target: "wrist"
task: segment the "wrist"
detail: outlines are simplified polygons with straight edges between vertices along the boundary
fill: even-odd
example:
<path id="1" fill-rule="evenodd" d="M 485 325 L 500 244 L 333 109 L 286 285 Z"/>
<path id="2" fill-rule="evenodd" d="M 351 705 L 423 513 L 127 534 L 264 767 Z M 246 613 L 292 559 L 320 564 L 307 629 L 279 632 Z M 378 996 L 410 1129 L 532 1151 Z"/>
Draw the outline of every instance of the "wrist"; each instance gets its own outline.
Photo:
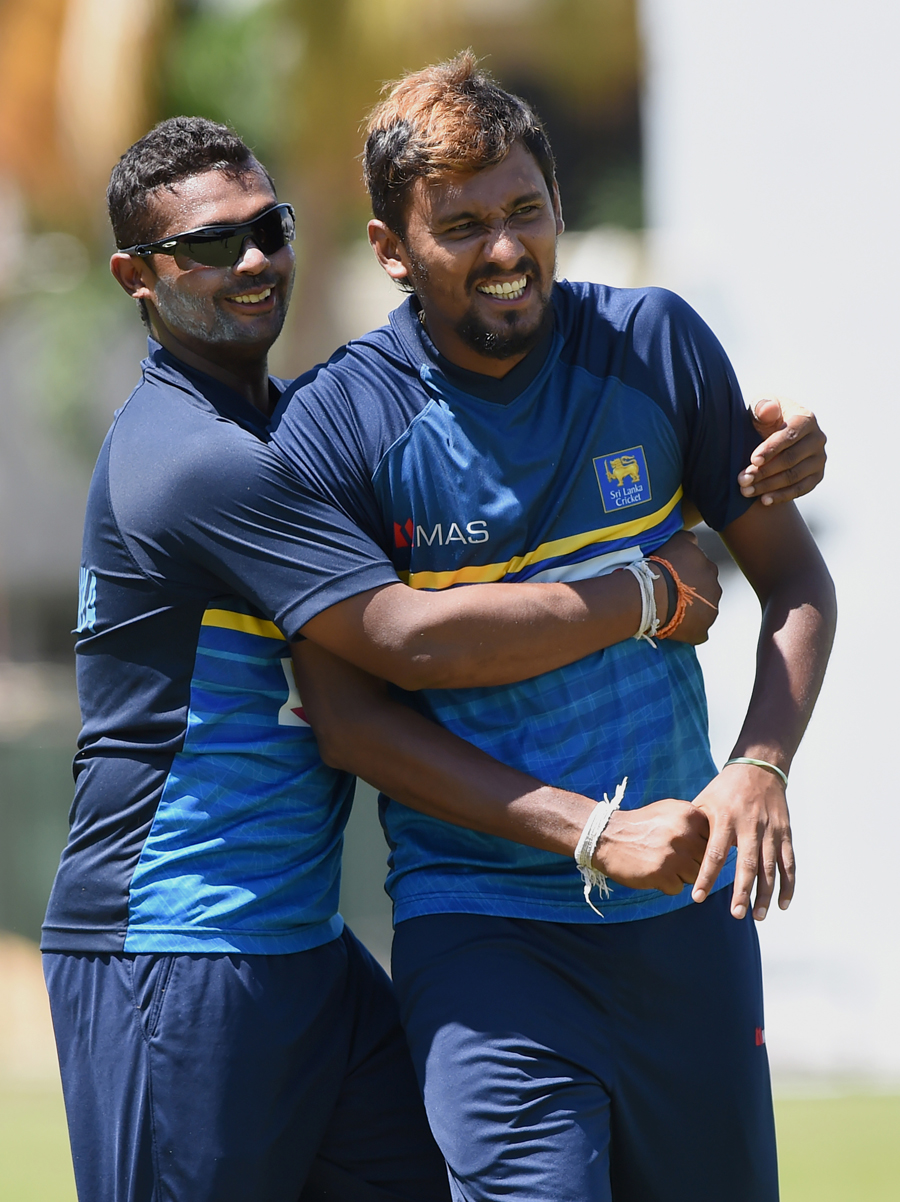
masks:
<path id="1" fill-rule="evenodd" d="M 614 857 L 616 846 L 627 811 L 619 809 L 611 815 L 597 843 L 593 857 L 594 866 L 606 875 L 609 875 L 610 860 Z"/>
<path id="2" fill-rule="evenodd" d="M 659 627 L 664 627 L 668 622 L 674 608 L 670 604 L 670 589 L 669 582 L 671 577 L 659 563 L 654 563 L 654 574 L 656 578 L 653 582 L 653 588 Z M 672 581 L 672 589 L 674 589 L 674 581 Z"/>
<path id="3" fill-rule="evenodd" d="M 728 767 L 737 766 L 758 770 L 775 777 L 780 781 L 786 790 L 788 786 L 788 774 L 789 762 L 785 762 L 783 767 L 775 755 L 741 756 L 736 755 L 729 758 L 723 766 L 723 770 Z"/>
<path id="4" fill-rule="evenodd" d="M 585 902 L 602 918 L 602 913 L 591 900 L 591 892 L 596 888 L 601 900 L 609 895 L 608 877 L 596 864 L 596 853 L 604 833 L 615 813 L 619 808 L 626 789 L 628 779 L 626 775 L 616 788 L 612 799 L 605 792 L 602 801 L 598 801 L 586 824 L 575 849 L 574 858 L 584 885 L 583 893 Z"/>

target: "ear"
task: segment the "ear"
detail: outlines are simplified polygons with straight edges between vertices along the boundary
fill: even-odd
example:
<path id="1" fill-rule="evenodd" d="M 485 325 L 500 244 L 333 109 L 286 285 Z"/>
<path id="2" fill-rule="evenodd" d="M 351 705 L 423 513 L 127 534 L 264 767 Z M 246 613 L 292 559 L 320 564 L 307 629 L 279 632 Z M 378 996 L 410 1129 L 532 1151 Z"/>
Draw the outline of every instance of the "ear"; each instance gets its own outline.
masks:
<path id="1" fill-rule="evenodd" d="M 123 289 L 135 300 L 152 300 L 156 276 L 149 264 L 143 259 L 133 255 L 116 252 L 110 257 L 110 272 Z"/>
<path id="2" fill-rule="evenodd" d="M 556 220 L 556 228 L 557 236 L 561 235 L 565 229 L 565 224 L 562 213 L 560 196 L 558 186 L 555 177 L 553 183 L 552 200 L 553 208 Z"/>
<path id="3" fill-rule="evenodd" d="M 407 282 L 409 273 L 407 259 L 402 241 L 382 220 L 373 219 L 368 222 L 368 238 L 380 265 L 395 282 Z"/>

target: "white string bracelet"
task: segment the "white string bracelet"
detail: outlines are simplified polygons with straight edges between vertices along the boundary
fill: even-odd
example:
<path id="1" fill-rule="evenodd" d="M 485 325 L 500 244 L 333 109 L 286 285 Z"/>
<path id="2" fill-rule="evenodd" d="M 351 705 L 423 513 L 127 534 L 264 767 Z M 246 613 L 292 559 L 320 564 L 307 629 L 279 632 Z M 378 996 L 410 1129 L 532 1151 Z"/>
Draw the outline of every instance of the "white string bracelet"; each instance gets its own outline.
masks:
<path id="1" fill-rule="evenodd" d="M 606 875 L 593 865 L 593 857 L 598 843 L 614 812 L 618 810 L 625 793 L 628 778 L 627 775 L 617 787 L 612 800 L 604 793 L 603 801 L 596 804 L 583 829 L 574 853 L 574 858 L 584 884 L 584 900 L 601 918 L 603 913 L 591 902 L 590 895 L 593 888 L 597 886 L 601 900 L 609 896 L 610 890 Z"/>
<path id="2" fill-rule="evenodd" d="M 659 627 L 653 582 L 659 578 L 653 571 L 646 559 L 641 560 L 625 565 L 626 569 L 633 574 L 638 581 L 641 593 L 641 618 L 638 630 L 633 638 L 646 641 L 655 648 L 654 637 Z"/>
<path id="3" fill-rule="evenodd" d="M 769 771 L 779 777 L 782 782 L 785 789 L 788 787 L 788 777 L 786 773 L 776 765 L 763 760 L 747 757 L 735 757 L 727 761 L 723 766 L 723 768 L 733 764 L 742 764 L 760 767 Z"/>

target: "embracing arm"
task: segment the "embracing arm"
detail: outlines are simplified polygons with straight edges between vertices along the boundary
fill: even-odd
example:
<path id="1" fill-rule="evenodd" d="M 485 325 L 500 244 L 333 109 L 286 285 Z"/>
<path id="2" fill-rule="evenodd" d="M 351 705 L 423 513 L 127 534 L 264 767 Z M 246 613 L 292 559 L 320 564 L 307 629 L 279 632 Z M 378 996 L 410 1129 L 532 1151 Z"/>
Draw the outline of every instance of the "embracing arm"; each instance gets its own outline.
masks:
<path id="1" fill-rule="evenodd" d="M 633 636 L 641 621 L 640 587 L 631 572 L 617 571 L 607 575 L 573 583 L 478 584 L 432 592 L 415 590 L 399 583 L 359 594 L 324 610 L 304 626 L 301 633 L 308 639 L 374 675 L 409 689 L 491 686 L 510 683 L 542 674 Z M 693 536 L 681 531 L 659 549 L 683 577 L 714 605 L 693 605 L 675 637 L 692 644 L 705 641 L 720 596 L 716 568 L 699 549 Z M 665 615 L 667 608 L 665 581 L 660 577 L 654 584 L 658 614 Z"/>
<path id="2" fill-rule="evenodd" d="M 760 399 L 753 407 L 754 426 L 764 440 L 752 452 L 749 465 L 739 474 L 738 480 L 743 496 L 759 498 L 764 507 L 795 499 L 812 491 L 823 479 L 826 460 L 825 446 L 826 439 L 813 412 L 786 399 Z"/>
<path id="3" fill-rule="evenodd" d="M 292 646 L 296 677 L 305 712 L 315 732 L 324 762 L 357 775 L 405 805 L 444 821 L 559 854 L 572 855 L 595 802 L 584 796 L 554 787 L 502 763 L 393 698 L 382 682 L 307 641 Z M 705 847 L 707 821 L 691 804 L 672 800 L 621 815 L 619 836 L 611 853 L 595 855 L 595 864 L 620 883 L 678 893 L 686 881 L 694 881 Z"/>
<path id="4" fill-rule="evenodd" d="M 764 506 L 782 504 L 812 491 L 823 480 L 827 456 L 825 452 L 826 439 L 813 412 L 791 401 L 772 398 L 759 400 L 751 409 L 754 427 L 763 440 L 751 454 L 749 463 L 737 476 L 742 495 L 749 498 L 758 498 Z M 682 505 L 683 525 L 689 529 L 697 525 L 703 517 L 690 499 L 686 498 Z"/>
<path id="5" fill-rule="evenodd" d="M 745 720 L 731 756 L 764 760 L 787 772 L 811 715 L 823 679 L 834 635 L 837 608 L 831 577 L 805 525 L 793 505 L 764 508 L 757 503 L 722 533 L 725 541 L 760 600 L 762 611 L 755 682 Z M 739 848 L 731 913 L 741 919 L 749 907 L 753 880 L 757 881 L 754 917 L 764 918 L 774 889 L 776 874 L 780 875 L 779 905 L 788 907 L 794 888 L 794 866 L 787 802 L 781 780 L 769 770 L 750 765 L 733 765 L 725 768 L 694 801 L 710 820 L 710 840 L 692 896 L 701 902 L 709 891 L 732 845 Z"/>

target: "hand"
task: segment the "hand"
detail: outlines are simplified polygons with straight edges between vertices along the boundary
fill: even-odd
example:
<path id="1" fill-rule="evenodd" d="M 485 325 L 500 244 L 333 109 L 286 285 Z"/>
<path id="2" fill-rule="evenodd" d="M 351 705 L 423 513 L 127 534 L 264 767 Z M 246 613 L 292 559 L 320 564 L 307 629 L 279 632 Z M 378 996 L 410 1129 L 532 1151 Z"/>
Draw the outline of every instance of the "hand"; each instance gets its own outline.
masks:
<path id="1" fill-rule="evenodd" d="M 754 407 L 754 425 L 764 440 L 752 453 L 750 463 L 737 477 L 741 492 L 746 497 L 758 497 L 763 505 L 780 504 L 806 494 L 816 487 L 823 478 L 826 460 L 825 448 L 826 438 L 812 412 L 792 402 L 782 399 L 762 399 Z"/>
<path id="2" fill-rule="evenodd" d="M 654 552 L 671 563 L 684 583 L 694 588 L 709 604 L 696 601 L 689 605 L 682 623 L 670 637 L 672 641 L 698 645 L 708 640 L 709 629 L 718 616 L 718 605 L 722 592 L 718 579 L 718 568 L 701 550 L 695 536 L 688 531 L 680 531 Z M 654 583 L 658 614 L 666 615 L 662 625 L 669 619 L 665 581 L 661 579 Z"/>
<path id="3" fill-rule="evenodd" d="M 692 803 L 667 798 L 635 810 L 617 810 L 612 816 L 600 839 L 594 858 L 595 865 L 615 882 L 637 889 L 658 889 L 669 895 L 679 894 L 684 884 L 695 880 L 705 853 L 708 825 L 705 815 Z"/>
<path id="4" fill-rule="evenodd" d="M 752 884 L 757 881 L 753 915 L 759 922 L 765 918 L 775 886 L 776 871 L 780 876 L 778 903 L 781 909 L 788 909 L 794 891 L 795 871 L 788 807 L 782 782 L 768 770 L 751 765 L 732 765 L 725 768 L 695 799 L 694 806 L 708 817 L 710 832 L 705 854 L 692 894 L 694 902 L 702 902 L 708 895 L 733 845 L 738 848 L 731 914 L 741 920 L 749 910 Z"/>

